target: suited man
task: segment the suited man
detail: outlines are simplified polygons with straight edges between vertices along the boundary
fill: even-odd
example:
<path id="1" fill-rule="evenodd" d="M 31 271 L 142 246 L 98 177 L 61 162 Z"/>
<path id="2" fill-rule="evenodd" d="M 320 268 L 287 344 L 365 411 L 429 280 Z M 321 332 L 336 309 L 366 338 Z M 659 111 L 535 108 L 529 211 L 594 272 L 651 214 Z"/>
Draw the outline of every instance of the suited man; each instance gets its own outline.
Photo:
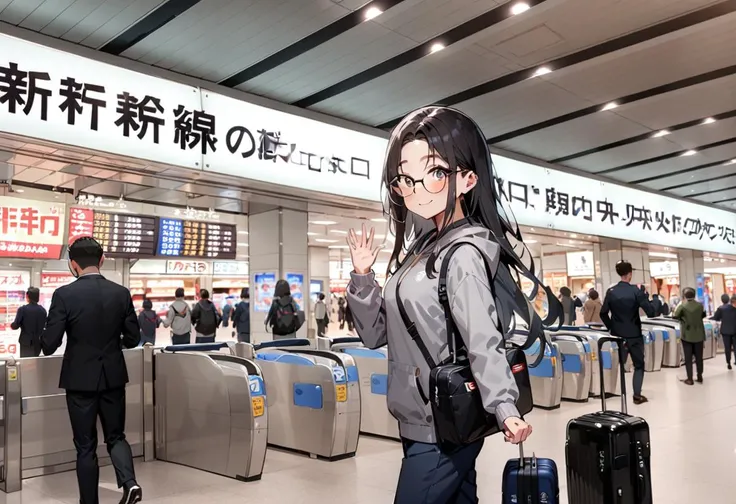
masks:
<path id="1" fill-rule="evenodd" d="M 40 338 L 46 323 L 47 313 L 44 307 L 39 305 L 40 295 L 40 290 L 35 287 L 30 287 L 26 293 L 27 305 L 21 307 L 17 310 L 15 321 L 10 325 L 13 330 L 21 330 L 19 340 L 21 357 L 36 357 L 40 355 L 41 351 L 41 347 Z"/>
<path id="2" fill-rule="evenodd" d="M 133 504 L 142 500 L 142 490 L 136 482 L 131 449 L 124 435 L 125 415 L 125 385 L 129 381 L 122 349 L 136 347 L 140 340 L 140 329 L 129 290 L 105 279 L 98 271 L 104 261 L 102 246 L 92 238 L 84 237 L 75 241 L 69 248 L 69 268 L 77 280 L 69 285 L 61 287 L 54 292 L 45 330 L 41 339 L 42 349 L 45 355 L 51 355 L 61 345 L 64 334 L 67 333 L 67 344 L 62 365 L 59 387 L 66 390 L 67 403 L 77 455 L 77 475 L 81 504 L 98 504 L 99 470 L 97 456 L 97 418 L 100 417 L 106 444 L 115 470 L 118 485 L 125 492 L 120 504 Z"/>
<path id="3" fill-rule="evenodd" d="M 648 317 L 655 317 L 655 311 L 644 290 L 630 284 L 633 274 L 633 267 L 629 262 L 622 260 L 617 263 L 615 267 L 617 273 L 621 278 L 620 282 L 608 289 L 601 310 L 600 316 L 603 322 L 613 336 L 624 338 L 624 362 L 630 354 L 634 368 L 633 379 L 633 387 L 634 391 L 633 402 L 638 405 L 649 401 L 642 393 L 645 363 L 644 343 L 640 313 L 640 309 L 644 311 Z"/>

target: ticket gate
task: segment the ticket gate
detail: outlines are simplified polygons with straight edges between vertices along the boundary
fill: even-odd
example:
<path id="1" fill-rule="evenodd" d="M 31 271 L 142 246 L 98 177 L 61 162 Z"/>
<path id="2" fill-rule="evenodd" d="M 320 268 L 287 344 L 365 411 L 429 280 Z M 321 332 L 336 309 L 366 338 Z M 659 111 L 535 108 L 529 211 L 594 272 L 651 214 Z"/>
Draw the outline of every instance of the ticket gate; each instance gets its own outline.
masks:
<path id="1" fill-rule="evenodd" d="M 642 319 L 642 326 L 648 329 L 658 329 L 664 331 L 663 338 L 663 353 L 662 366 L 676 368 L 682 366 L 683 352 L 680 342 L 680 322 L 669 318 L 655 318 L 653 319 Z"/>
<path id="2" fill-rule="evenodd" d="M 3 426 L 5 430 L 5 443 L 19 442 L 17 460 L 5 459 L 5 478 L 11 477 L 7 465 L 18 463 L 15 474 L 22 479 L 74 470 L 77 456 L 68 415 L 65 391 L 58 387 L 63 355 L 45 357 L 26 358 L 3 365 L 14 370 L 7 383 L 11 386 L 20 385 L 13 395 L 7 390 L 3 395 Z M 153 422 L 144 423 L 144 416 L 152 412 L 152 396 L 144 397 L 144 348 L 123 351 L 130 380 L 126 387 L 126 436 L 135 458 L 144 456 L 144 441 L 153 440 Z M 110 461 L 101 428 L 98 423 L 98 457 L 100 465 L 108 465 Z M 147 411 L 143 404 L 150 400 L 151 409 Z M 8 409 L 17 403 L 17 409 Z M 16 436 L 17 440 L 11 440 L 9 436 Z"/>
<path id="3" fill-rule="evenodd" d="M 650 372 L 654 371 L 655 363 L 655 351 L 654 346 L 655 342 L 654 339 L 655 337 L 652 331 L 648 328 L 642 328 L 642 337 L 644 341 L 644 369 L 646 372 Z M 633 371 L 633 362 L 630 356 L 625 364 L 625 371 L 628 373 Z"/>
<path id="4" fill-rule="evenodd" d="M 545 345 L 544 356 L 537 366 L 528 368 L 531 382 L 534 407 L 545 409 L 554 409 L 559 408 L 561 404 L 563 384 L 563 372 L 558 343 L 549 342 Z M 525 353 L 528 364 L 533 364 L 537 358 L 540 350 L 540 345 L 537 340 Z M 525 331 L 516 329 L 515 334 L 522 336 L 526 335 Z M 524 340 L 518 340 L 516 344 L 523 344 Z M 516 339 L 512 335 L 512 341 Z"/>
<path id="5" fill-rule="evenodd" d="M 342 352 L 351 356 L 354 360 L 357 367 L 360 386 L 361 408 L 361 416 L 360 433 L 399 440 L 400 438 L 397 420 L 389 412 L 387 406 L 388 374 L 388 364 L 387 349 L 383 347 L 375 350 L 366 348 L 358 337 L 332 338 L 318 338 L 317 348 L 328 348 L 335 352 Z"/>
<path id="6" fill-rule="evenodd" d="M 704 320 L 705 338 L 703 352 L 703 359 L 706 360 L 715 357 L 717 347 L 715 335 L 714 326 L 712 322 L 708 320 Z"/>
<path id="7" fill-rule="evenodd" d="M 361 400 L 357 369 L 353 357 L 345 353 L 311 349 L 309 339 L 286 339 L 261 343 L 251 348 L 256 352 L 256 361 L 262 370 L 267 392 L 267 406 L 270 418 L 269 422 L 268 443 L 275 446 L 309 454 L 312 458 L 321 457 L 331 461 L 356 455 L 359 434 L 361 411 Z"/>
<path id="8" fill-rule="evenodd" d="M 652 371 L 656 372 L 661 370 L 664 356 L 665 341 L 669 338 L 669 334 L 666 328 L 654 326 L 644 326 L 644 328 L 649 330 L 653 340 L 653 367 Z"/>
<path id="9" fill-rule="evenodd" d="M 176 463 L 244 481 L 260 480 L 262 474 L 266 453 L 269 419 L 266 391 L 261 370 L 253 361 L 237 356 L 216 352 L 228 346 L 223 343 L 170 346 L 154 354 L 155 370 L 156 421 L 155 434 L 156 457 L 160 460 Z"/>
<path id="10" fill-rule="evenodd" d="M 619 357 L 617 344 L 613 342 L 604 342 L 602 353 L 598 354 L 598 339 L 602 337 L 609 336 L 608 332 L 591 328 L 590 329 L 581 331 L 581 335 L 588 339 L 591 347 L 592 375 L 590 393 L 591 396 L 598 397 L 601 389 L 600 380 L 603 379 L 605 390 L 607 395 L 620 395 L 619 364 Z M 600 367 L 596 362 L 599 358 L 602 362 L 603 366 L 603 377 L 600 376 Z"/>
<path id="11" fill-rule="evenodd" d="M 573 331 L 562 330 L 550 334 L 552 342 L 558 345 L 562 360 L 563 376 L 562 399 L 580 402 L 587 402 L 589 397 L 592 375 L 591 346 L 587 339 Z"/>

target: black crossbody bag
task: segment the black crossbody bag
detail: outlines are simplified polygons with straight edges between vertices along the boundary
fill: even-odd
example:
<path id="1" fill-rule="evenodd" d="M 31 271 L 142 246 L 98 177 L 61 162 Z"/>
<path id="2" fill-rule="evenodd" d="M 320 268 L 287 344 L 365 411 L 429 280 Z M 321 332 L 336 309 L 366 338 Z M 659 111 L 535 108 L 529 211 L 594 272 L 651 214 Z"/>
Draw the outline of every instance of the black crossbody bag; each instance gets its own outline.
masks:
<path id="1" fill-rule="evenodd" d="M 495 295 L 491 272 L 485 259 L 485 255 L 473 243 L 463 242 L 451 246 L 443 260 L 440 272 L 438 289 L 440 302 L 444 311 L 449 357 L 437 364 L 421 338 L 414 322 L 408 317 L 399 293 L 401 280 L 397 281 L 396 295 L 399 312 L 408 332 L 430 368 L 430 393 L 428 398 L 423 392 L 417 376 L 417 386 L 425 404 L 431 403 L 432 412 L 437 436 L 440 443 L 458 446 L 467 445 L 503 430 L 503 426 L 498 425 L 495 415 L 490 414 L 485 410 L 480 392 L 474 379 L 464 344 L 457 346 L 458 338 L 456 326 L 452 316 L 447 291 L 447 273 L 451 256 L 460 246 L 474 246 L 484 259 L 486 270 L 494 299 Z M 535 343 L 529 339 L 523 347 L 506 341 L 506 357 L 520 394 L 516 406 L 522 416 L 529 413 L 533 408 L 532 392 L 526 357 L 524 351 Z M 540 357 L 543 357 L 543 348 L 540 348 Z"/>

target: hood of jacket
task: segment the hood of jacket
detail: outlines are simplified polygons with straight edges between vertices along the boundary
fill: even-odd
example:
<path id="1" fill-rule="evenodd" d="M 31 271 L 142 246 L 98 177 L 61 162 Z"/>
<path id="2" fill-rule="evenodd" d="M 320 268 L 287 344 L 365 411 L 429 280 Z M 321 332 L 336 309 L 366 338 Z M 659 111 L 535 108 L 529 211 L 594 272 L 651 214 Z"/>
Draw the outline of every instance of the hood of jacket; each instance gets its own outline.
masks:
<path id="1" fill-rule="evenodd" d="M 275 298 L 275 302 L 282 306 L 286 306 L 293 302 L 293 299 L 291 295 L 287 295 L 280 298 Z"/>

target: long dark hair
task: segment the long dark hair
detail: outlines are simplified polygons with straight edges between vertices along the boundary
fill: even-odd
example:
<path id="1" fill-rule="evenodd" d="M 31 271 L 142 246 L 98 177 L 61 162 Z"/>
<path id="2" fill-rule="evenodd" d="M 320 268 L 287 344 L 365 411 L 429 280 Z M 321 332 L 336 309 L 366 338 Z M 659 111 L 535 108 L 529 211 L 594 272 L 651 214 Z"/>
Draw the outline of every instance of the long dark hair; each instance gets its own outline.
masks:
<path id="1" fill-rule="evenodd" d="M 456 177 L 450 176 L 447 202 L 440 232 L 435 223 L 408 212 L 402 197 L 392 193 L 391 184 L 399 173 L 402 147 L 413 140 L 426 140 L 430 149 L 448 163 L 449 169 L 475 173 L 477 179 L 475 187 L 461 197 L 461 207 L 470 221 L 489 230 L 490 236 L 500 247 L 500 257 L 496 275 L 493 280 L 496 306 L 502 331 L 508 339 L 515 331 L 515 313 L 527 323 L 529 330 L 527 345 L 537 339 L 540 343 L 540 358 L 545 346 L 544 325 L 561 324 L 562 305 L 550 289 L 542 284 L 536 274 L 532 256 L 522 239 L 521 233 L 512 213 L 503 206 L 503 190 L 495 176 L 493 164 L 485 137 L 477 124 L 461 111 L 445 107 L 426 107 L 410 113 L 392 130 L 385 159 L 382 182 L 384 193 L 384 211 L 390 218 L 390 229 L 396 237 L 388 268 L 388 274 L 396 273 L 402 266 L 403 260 L 415 254 L 429 251 L 427 274 L 430 278 L 437 274 L 435 270 L 439 240 L 453 221 L 457 198 Z M 549 308 L 543 322 L 530 303 L 542 292 L 546 294 Z M 524 293 L 520 286 L 522 276 L 534 285 L 530 293 Z"/>
<path id="2" fill-rule="evenodd" d="M 289 283 L 285 279 L 281 279 L 276 282 L 274 293 L 274 298 L 281 298 L 287 296 L 291 294 L 290 287 Z"/>

